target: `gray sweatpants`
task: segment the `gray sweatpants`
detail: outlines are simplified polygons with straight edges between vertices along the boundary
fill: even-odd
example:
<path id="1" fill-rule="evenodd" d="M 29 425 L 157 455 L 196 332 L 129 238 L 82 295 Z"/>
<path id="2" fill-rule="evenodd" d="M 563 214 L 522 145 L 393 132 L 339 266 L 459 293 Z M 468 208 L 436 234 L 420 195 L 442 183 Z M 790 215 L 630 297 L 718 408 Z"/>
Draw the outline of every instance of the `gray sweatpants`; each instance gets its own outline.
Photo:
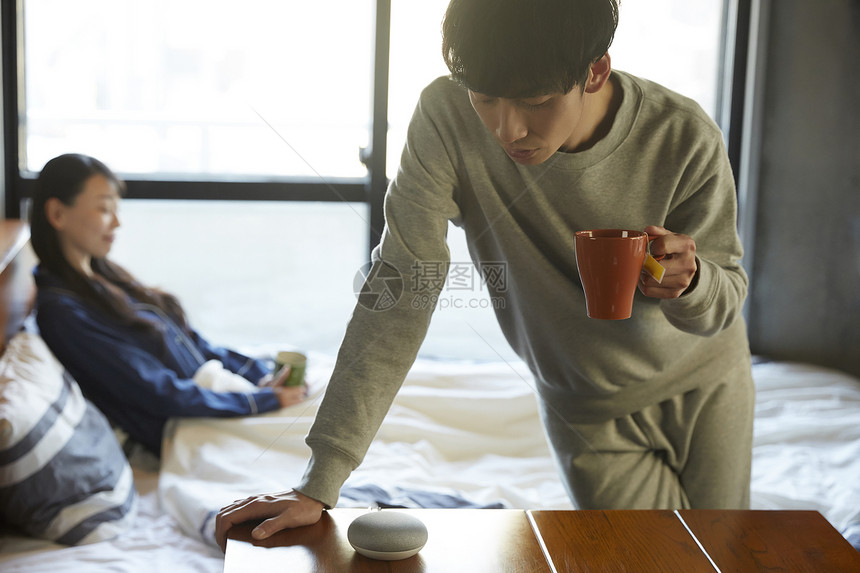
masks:
<path id="1" fill-rule="evenodd" d="M 703 390 L 696 389 L 624 417 L 596 424 L 580 424 L 564 421 L 557 408 L 551 408 L 541 401 L 541 414 L 559 470 L 573 504 L 580 509 L 749 509 L 754 390 L 751 378 L 742 378 Z"/>

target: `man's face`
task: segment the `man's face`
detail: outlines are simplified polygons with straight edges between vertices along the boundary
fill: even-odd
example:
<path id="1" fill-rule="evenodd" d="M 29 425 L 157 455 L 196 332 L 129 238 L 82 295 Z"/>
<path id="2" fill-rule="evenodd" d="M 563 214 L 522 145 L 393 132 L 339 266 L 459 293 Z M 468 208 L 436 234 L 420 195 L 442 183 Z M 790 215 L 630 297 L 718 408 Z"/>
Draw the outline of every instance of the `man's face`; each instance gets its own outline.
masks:
<path id="1" fill-rule="evenodd" d="M 558 150 L 573 151 L 589 134 L 590 126 L 583 118 L 587 96 L 576 86 L 566 94 L 557 93 L 528 98 L 514 99 L 489 96 L 471 91 L 469 93 L 471 104 L 487 128 L 513 161 L 525 165 L 535 165 L 544 162 Z"/>

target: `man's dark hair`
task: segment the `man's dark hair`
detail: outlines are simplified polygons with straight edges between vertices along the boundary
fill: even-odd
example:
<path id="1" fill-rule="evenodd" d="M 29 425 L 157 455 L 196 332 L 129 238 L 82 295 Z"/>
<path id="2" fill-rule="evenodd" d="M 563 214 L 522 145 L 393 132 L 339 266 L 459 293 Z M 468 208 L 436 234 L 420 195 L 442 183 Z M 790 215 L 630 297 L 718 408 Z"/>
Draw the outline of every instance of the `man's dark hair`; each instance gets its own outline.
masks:
<path id="1" fill-rule="evenodd" d="M 618 0 L 452 0 L 447 9 L 442 28 L 442 53 L 453 79 L 473 91 L 497 97 L 529 97 L 554 93 L 567 93 L 578 85 L 584 87 L 590 65 L 606 53 L 613 39 L 618 21 Z"/>

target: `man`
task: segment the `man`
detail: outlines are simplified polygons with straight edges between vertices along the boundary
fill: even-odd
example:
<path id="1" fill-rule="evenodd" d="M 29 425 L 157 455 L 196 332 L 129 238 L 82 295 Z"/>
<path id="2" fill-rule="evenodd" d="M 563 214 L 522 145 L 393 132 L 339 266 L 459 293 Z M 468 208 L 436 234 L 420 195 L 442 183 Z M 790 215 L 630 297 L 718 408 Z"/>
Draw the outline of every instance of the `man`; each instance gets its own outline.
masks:
<path id="1" fill-rule="evenodd" d="M 407 291 L 384 310 L 358 303 L 343 342 L 329 386 L 307 441 L 313 453 L 302 482 L 292 491 L 249 498 L 223 508 L 217 519 L 216 535 L 223 548 L 229 526 L 249 519 L 265 519 L 253 532 L 260 539 L 283 529 L 316 522 L 324 508 L 335 505 L 341 485 L 360 462 L 416 356 L 429 324 L 432 307 L 415 303 L 418 289 L 440 289 L 416 279 L 423 267 L 449 261 L 445 235 L 449 219 L 463 228 L 477 267 L 504 264 L 505 280 L 488 282 L 491 296 L 505 299 L 496 314 L 509 343 L 534 373 L 547 434 L 571 500 L 578 508 L 632 508 L 747 507 L 749 496 L 753 396 L 748 343 L 740 314 L 747 287 L 736 228 L 736 199 L 731 171 L 718 128 L 696 104 L 655 84 L 612 70 L 608 50 L 618 21 L 616 0 L 452 0 L 443 25 L 443 55 L 453 77 L 435 80 L 422 94 L 411 123 L 399 171 L 385 196 L 386 229 L 374 255 L 374 267 L 401 275 Z M 667 269 L 661 284 L 643 274 L 632 318 L 618 322 L 588 319 L 574 256 L 574 231 L 595 228 L 643 229 L 653 238 L 651 249 Z"/>

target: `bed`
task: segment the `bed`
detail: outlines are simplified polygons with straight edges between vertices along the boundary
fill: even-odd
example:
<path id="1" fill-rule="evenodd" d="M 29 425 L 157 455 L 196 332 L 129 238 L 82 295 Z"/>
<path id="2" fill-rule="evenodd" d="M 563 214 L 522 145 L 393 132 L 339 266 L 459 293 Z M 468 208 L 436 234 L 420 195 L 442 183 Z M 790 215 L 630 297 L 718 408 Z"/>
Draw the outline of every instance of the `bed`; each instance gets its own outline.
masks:
<path id="1" fill-rule="evenodd" d="M 126 458 L 132 481 L 133 501 L 114 494 L 113 503 L 125 512 L 101 534 L 70 546 L 6 530 L 0 536 L 0 571 L 222 571 L 224 557 L 211 540 L 214 512 L 228 502 L 251 494 L 284 489 L 299 479 L 309 452 L 304 441 L 334 362 L 331 356 L 310 353 L 307 377 L 311 394 L 305 403 L 262 416 L 234 419 L 181 419 L 169 423 L 161 464 L 138 452 Z M 339 504 L 344 507 L 400 506 L 413 507 L 495 507 L 547 509 L 571 507 L 555 471 L 538 416 L 532 379 L 523 363 L 417 360 L 362 465 L 345 484 Z M 751 505 L 759 509 L 813 509 L 819 511 L 860 551 L 860 379 L 811 365 L 758 359 L 754 366 L 757 396 Z M 26 243 L 26 226 L 13 221 L 0 222 L 0 247 L 4 254 L 0 283 L 7 347 L 0 362 L 15 352 L 32 294 L 29 272 L 34 259 Z M 114 457 L 119 445 L 107 443 L 102 458 Z M 256 348 L 260 356 L 274 348 Z"/>

